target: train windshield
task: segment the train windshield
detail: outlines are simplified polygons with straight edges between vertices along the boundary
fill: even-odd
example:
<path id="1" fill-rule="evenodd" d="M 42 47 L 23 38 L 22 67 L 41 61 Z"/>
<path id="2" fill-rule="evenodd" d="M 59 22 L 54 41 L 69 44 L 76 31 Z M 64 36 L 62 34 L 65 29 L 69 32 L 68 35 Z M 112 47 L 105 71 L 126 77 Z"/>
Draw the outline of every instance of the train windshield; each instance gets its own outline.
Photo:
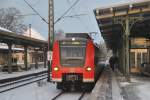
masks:
<path id="1" fill-rule="evenodd" d="M 60 43 L 60 53 L 61 65 L 64 66 L 69 66 L 73 67 L 78 66 L 83 66 L 85 61 L 85 55 L 86 45 L 86 41 L 82 42 L 78 42 L 74 43 L 76 42 L 65 43 L 61 42 L 63 43 Z"/>

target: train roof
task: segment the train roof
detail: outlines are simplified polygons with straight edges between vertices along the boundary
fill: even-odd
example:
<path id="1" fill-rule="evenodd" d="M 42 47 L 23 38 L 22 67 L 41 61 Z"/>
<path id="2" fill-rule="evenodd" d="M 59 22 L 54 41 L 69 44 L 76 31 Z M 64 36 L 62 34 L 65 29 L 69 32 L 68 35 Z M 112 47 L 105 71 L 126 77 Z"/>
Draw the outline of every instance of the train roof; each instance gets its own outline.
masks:
<path id="1" fill-rule="evenodd" d="M 78 41 L 82 40 L 85 41 L 89 39 L 83 38 L 79 38 L 71 37 L 73 38 L 70 37 L 68 38 L 66 38 L 58 40 L 59 41 L 69 41 L 80 40 Z"/>
<path id="2" fill-rule="evenodd" d="M 78 38 L 91 39 L 91 38 L 88 33 L 66 33 L 65 38 Z"/>

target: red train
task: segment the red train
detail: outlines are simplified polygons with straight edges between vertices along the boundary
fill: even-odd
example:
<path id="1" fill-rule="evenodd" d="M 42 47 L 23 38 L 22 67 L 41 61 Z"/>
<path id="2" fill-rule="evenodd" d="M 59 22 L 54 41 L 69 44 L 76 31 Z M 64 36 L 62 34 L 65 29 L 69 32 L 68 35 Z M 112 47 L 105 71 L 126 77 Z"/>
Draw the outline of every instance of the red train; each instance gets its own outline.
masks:
<path id="1" fill-rule="evenodd" d="M 53 48 L 52 65 L 52 81 L 57 83 L 57 88 L 60 89 L 66 90 L 67 89 L 86 89 L 90 90 L 93 88 L 97 78 L 100 72 L 101 68 L 101 66 L 97 66 L 98 57 L 97 57 L 96 53 L 98 52 L 98 48 L 94 45 L 92 40 L 91 40 L 87 34 L 79 33 L 81 34 L 75 33 L 73 34 L 67 34 L 66 36 L 67 38 L 63 40 L 59 40 L 54 42 Z"/>

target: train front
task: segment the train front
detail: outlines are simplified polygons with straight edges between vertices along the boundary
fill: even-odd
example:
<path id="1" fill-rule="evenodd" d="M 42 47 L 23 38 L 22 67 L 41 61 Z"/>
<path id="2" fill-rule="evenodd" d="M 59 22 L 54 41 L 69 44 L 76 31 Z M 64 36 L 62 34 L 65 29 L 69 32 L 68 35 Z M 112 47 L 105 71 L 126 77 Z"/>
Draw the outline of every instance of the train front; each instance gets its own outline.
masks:
<path id="1" fill-rule="evenodd" d="M 57 41 L 54 43 L 53 50 L 52 68 L 52 80 L 53 82 L 57 82 L 57 88 L 60 89 L 75 88 L 88 87 L 94 84 L 94 48 L 93 44 L 91 40 L 83 39 L 78 39 L 72 38 L 70 39 Z"/>

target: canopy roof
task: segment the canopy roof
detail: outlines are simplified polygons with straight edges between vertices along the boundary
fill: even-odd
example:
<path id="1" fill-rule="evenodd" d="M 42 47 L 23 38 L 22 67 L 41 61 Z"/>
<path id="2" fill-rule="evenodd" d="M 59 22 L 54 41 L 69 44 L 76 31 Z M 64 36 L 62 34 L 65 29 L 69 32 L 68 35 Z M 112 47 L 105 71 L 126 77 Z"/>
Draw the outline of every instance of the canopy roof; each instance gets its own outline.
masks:
<path id="1" fill-rule="evenodd" d="M 3 43 L 10 43 L 19 45 L 23 45 L 35 47 L 40 47 L 47 46 L 47 41 L 37 39 L 28 37 L 27 36 L 19 35 L 10 31 L 8 31 L 0 29 L 0 42 Z"/>
<path id="2" fill-rule="evenodd" d="M 95 14 L 98 25 L 102 35 L 106 43 L 106 44 L 110 49 L 115 48 L 117 47 L 115 46 L 119 46 L 120 40 L 125 32 L 125 20 L 127 17 L 128 16 L 130 23 L 129 22 L 130 30 L 130 36 L 133 37 L 143 37 L 150 38 L 150 1 L 148 0 L 143 0 L 141 1 L 135 2 L 123 4 L 117 5 L 115 5 L 107 7 L 98 8 L 94 10 L 94 14 Z"/>

